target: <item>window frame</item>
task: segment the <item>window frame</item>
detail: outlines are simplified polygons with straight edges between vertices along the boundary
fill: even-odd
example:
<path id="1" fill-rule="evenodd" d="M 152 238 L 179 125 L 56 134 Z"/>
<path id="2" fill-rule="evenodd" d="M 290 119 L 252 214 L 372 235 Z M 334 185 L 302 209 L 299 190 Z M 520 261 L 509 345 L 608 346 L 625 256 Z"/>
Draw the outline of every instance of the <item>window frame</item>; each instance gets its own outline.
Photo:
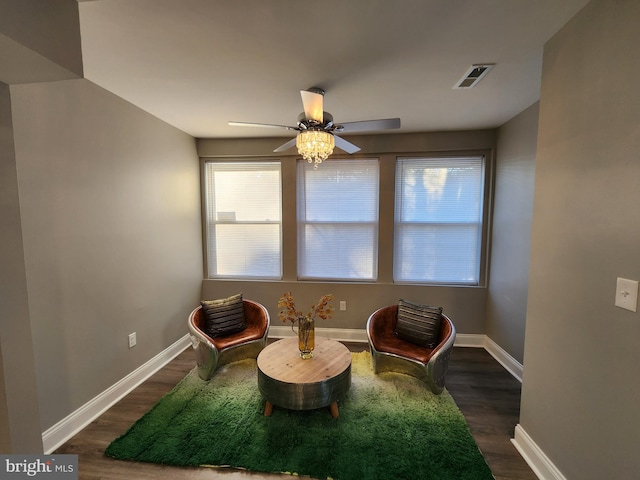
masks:
<path id="1" fill-rule="evenodd" d="M 306 211 L 301 211 L 299 202 L 306 201 L 306 191 L 300 188 L 302 182 L 300 169 L 312 169 L 304 159 L 296 159 L 296 223 L 297 245 L 296 277 L 299 282 L 334 282 L 357 283 L 377 283 L 379 279 L 379 245 L 380 223 L 380 203 L 381 171 L 380 158 L 376 156 L 368 156 L 364 158 L 342 157 L 334 157 L 328 162 L 360 163 L 369 161 L 376 163 L 376 184 L 374 189 L 375 195 L 375 221 L 368 220 L 358 221 L 342 221 L 306 220 Z M 307 225 L 319 225 L 364 226 L 371 229 L 372 235 L 371 269 L 373 274 L 370 278 L 362 277 L 321 276 L 304 274 L 303 269 L 305 265 L 304 256 L 304 233 Z M 324 163 L 317 168 L 321 169 L 325 164 Z"/>
<path id="2" fill-rule="evenodd" d="M 450 286 L 459 287 L 485 287 L 488 276 L 487 267 L 488 261 L 490 222 L 490 213 L 491 207 L 490 198 L 493 187 L 491 182 L 493 166 L 490 151 L 451 151 L 444 154 L 431 152 L 422 154 L 418 153 L 396 156 L 394 168 L 393 197 L 393 244 L 391 272 L 392 282 L 399 285 Z M 480 209 L 479 222 L 467 222 L 478 226 L 477 262 L 476 271 L 476 281 L 448 281 L 437 279 L 431 280 L 421 280 L 399 279 L 397 273 L 397 257 L 400 255 L 398 251 L 398 225 L 419 224 L 443 224 L 443 222 L 399 222 L 398 217 L 398 207 L 397 202 L 399 193 L 397 189 L 398 180 L 396 178 L 400 161 L 423 160 L 433 160 L 438 161 L 459 159 L 464 158 L 476 158 L 481 159 L 480 190 L 479 197 Z"/>
<path id="3" fill-rule="evenodd" d="M 252 159 L 220 159 L 205 159 L 202 163 L 202 179 L 201 183 L 203 208 L 202 207 L 203 229 L 202 235 L 203 241 L 204 275 L 207 280 L 279 281 L 283 279 L 284 250 L 283 246 L 284 226 L 282 160 L 275 158 L 270 158 L 262 160 Z M 220 164 L 234 165 L 250 165 L 257 168 L 274 167 L 278 172 L 280 208 L 280 220 L 259 221 L 255 220 L 244 221 L 228 220 L 230 219 L 219 220 L 215 218 L 215 212 L 210 212 L 209 195 L 208 165 L 222 165 Z M 211 225 L 219 225 L 235 224 L 250 225 L 279 225 L 279 273 L 273 276 L 257 275 L 214 275 L 210 268 L 215 259 L 212 260 L 209 249 L 210 245 L 210 236 Z"/>

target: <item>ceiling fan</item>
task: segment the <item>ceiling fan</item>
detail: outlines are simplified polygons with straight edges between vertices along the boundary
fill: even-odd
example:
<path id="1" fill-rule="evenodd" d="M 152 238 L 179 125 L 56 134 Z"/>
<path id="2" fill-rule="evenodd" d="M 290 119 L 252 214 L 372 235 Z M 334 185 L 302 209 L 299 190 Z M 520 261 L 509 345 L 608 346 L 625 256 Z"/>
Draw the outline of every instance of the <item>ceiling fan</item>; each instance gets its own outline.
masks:
<path id="1" fill-rule="evenodd" d="M 291 130 L 299 132 L 297 136 L 275 149 L 274 152 L 283 152 L 297 145 L 300 154 L 310 162 L 315 162 L 315 167 L 329 156 L 333 151 L 334 145 L 347 153 L 352 154 L 360 150 L 358 146 L 339 137 L 334 133 L 342 133 L 361 132 L 377 130 L 395 129 L 400 127 L 400 119 L 396 118 L 362 121 L 350 122 L 339 124 L 334 123 L 333 116 L 323 110 L 323 100 L 325 92 L 322 88 L 313 87 L 306 90 L 301 90 L 301 95 L 304 111 L 298 117 L 297 126 L 291 126 L 230 121 L 228 125 L 235 126 L 262 127 Z"/>

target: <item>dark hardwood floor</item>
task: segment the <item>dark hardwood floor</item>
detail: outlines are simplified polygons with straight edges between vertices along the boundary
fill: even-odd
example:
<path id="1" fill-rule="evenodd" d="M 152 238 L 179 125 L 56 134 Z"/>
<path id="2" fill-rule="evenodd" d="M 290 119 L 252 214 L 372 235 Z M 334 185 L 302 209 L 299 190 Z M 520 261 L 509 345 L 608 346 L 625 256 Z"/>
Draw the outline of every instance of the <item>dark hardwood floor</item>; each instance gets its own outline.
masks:
<path id="1" fill-rule="evenodd" d="M 104 451 L 111 441 L 123 433 L 195 366 L 193 352 L 189 348 L 58 449 L 57 454 L 79 454 L 79 479 L 84 480 L 181 479 L 195 480 L 221 478 L 225 480 L 249 480 L 294 478 L 288 475 L 264 474 L 221 468 L 180 468 L 132 462 L 117 461 L 104 456 Z M 497 480 L 536 480 L 537 478 L 517 452 L 510 441 L 519 418 L 520 392 L 520 383 L 501 367 L 483 348 L 456 348 L 453 352 L 447 377 L 447 388 L 466 418 L 473 436 Z M 361 351 L 368 348 L 366 344 L 352 343 L 347 346 L 353 351 Z"/>
<path id="2" fill-rule="evenodd" d="M 511 442 L 514 434 L 514 428 L 519 421 L 521 384 L 496 361 L 486 350 L 479 348 L 461 348 L 455 347 L 453 352 L 446 380 L 447 389 L 464 415 L 474 438 L 485 458 L 496 480 L 538 480 L 536 476 L 517 451 Z"/>

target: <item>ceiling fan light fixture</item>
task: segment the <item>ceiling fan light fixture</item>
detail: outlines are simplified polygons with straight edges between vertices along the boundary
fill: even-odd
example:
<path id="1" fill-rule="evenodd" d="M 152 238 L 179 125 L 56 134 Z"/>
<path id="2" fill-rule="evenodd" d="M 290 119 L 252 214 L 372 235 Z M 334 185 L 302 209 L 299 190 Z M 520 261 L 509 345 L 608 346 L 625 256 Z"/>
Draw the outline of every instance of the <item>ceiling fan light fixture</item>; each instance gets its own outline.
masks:
<path id="1" fill-rule="evenodd" d="M 324 161 L 333 153 L 335 142 L 333 134 L 323 130 L 310 129 L 301 131 L 296 138 L 296 146 L 300 155 L 307 161 L 314 164 L 314 168 Z"/>

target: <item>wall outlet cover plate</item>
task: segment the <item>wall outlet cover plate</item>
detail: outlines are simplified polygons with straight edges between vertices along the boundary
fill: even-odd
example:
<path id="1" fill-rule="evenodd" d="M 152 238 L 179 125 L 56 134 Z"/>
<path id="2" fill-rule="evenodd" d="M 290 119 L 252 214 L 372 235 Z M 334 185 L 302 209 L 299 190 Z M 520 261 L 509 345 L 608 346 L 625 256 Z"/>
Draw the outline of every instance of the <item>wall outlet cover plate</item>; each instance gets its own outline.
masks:
<path id="1" fill-rule="evenodd" d="M 615 306 L 635 312 L 637 311 L 638 287 L 638 281 L 630 280 L 622 278 L 617 278 Z"/>

